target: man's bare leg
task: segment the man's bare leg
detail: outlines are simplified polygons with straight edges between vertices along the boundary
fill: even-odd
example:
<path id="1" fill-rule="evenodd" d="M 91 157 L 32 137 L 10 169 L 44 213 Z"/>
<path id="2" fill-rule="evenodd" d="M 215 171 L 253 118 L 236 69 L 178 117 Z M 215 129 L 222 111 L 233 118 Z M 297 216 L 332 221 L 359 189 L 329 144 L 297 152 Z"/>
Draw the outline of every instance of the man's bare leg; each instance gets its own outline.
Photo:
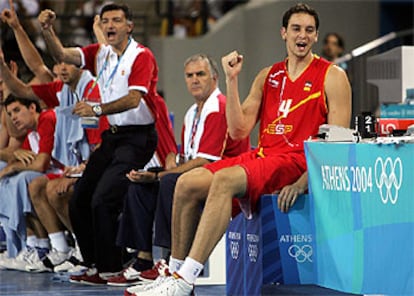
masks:
<path id="1" fill-rule="evenodd" d="M 215 247 L 222 237 L 226 230 L 231 219 L 232 205 L 232 198 L 236 196 L 243 196 L 246 190 L 247 182 L 247 177 L 244 169 L 238 166 L 223 169 L 215 173 L 208 195 L 192 246 L 188 256 L 201 264 L 205 263 Z"/>
<path id="2" fill-rule="evenodd" d="M 46 188 L 46 193 L 49 203 L 54 210 L 57 215 L 62 223 L 66 226 L 66 228 L 72 232 L 72 227 L 69 216 L 69 201 L 72 196 L 73 192 L 73 185 L 77 179 L 69 178 L 60 178 L 49 181 Z"/>
<path id="3" fill-rule="evenodd" d="M 27 235 L 34 235 L 38 238 L 40 239 L 44 239 L 48 238 L 47 232 L 46 230 L 41 223 L 38 218 L 30 214 L 29 213 L 26 217 L 27 229 Z"/>
<path id="4" fill-rule="evenodd" d="M 182 260 L 186 257 L 190 249 L 197 227 L 200 217 L 201 207 L 207 196 L 209 187 L 213 178 L 213 174 L 209 170 L 202 168 L 196 168 L 180 176 L 177 182 L 174 195 L 172 219 L 172 244 L 171 257 Z"/>
<path id="5" fill-rule="evenodd" d="M 43 226 L 45 227 L 48 233 L 54 233 L 58 232 L 63 231 L 61 223 L 54 210 L 49 203 L 47 199 L 46 192 L 46 186 L 49 180 L 46 176 L 41 176 L 31 181 L 29 185 L 29 194 L 38 217 Z"/>

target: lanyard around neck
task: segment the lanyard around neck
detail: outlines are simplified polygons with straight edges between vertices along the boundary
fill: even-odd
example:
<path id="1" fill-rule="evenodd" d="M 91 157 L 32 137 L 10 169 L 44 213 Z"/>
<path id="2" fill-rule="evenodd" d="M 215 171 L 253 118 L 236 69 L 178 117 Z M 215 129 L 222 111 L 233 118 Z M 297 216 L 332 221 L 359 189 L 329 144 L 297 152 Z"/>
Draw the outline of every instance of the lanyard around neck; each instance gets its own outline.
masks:
<path id="1" fill-rule="evenodd" d="M 101 68 L 91 87 L 88 91 L 87 97 L 89 97 L 90 94 L 96 85 L 98 81 L 101 77 L 103 72 L 106 68 L 108 64 L 110 54 L 110 50 L 106 55 L 104 63 Z M 125 49 L 119 58 L 116 65 L 112 71 L 109 77 L 104 86 L 104 90 L 109 86 L 118 68 L 122 58 L 124 54 L 129 46 L 131 42 L 132 38 L 129 38 L 128 41 L 127 45 Z"/>
<path id="2" fill-rule="evenodd" d="M 189 154 L 191 154 L 194 148 L 195 140 L 195 136 L 197 132 L 198 126 L 200 120 L 200 116 L 197 116 L 198 111 L 198 107 L 197 107 L 194 112 L 193 122 L 192 123 L 191 132 L 189 140 L 189 145 L 188 150 Z"/>

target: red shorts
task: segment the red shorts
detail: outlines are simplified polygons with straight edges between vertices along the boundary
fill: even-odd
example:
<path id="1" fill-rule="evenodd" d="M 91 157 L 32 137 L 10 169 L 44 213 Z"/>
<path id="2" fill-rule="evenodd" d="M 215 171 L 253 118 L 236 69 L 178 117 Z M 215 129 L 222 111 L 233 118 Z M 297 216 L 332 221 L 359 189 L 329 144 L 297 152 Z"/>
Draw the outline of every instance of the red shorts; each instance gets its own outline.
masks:
<path id="1" fill-rule="evenodd" d="M 53 180 L 58 178 L 63 177 L 63 174 L 59 173 L 61 174 L 52 173 L 48 173 L 50 174 L 46 174 L 46 176 L 49 180 Z"/>
<path id="2" fill-rule="evenodd" d="M 253 150 L 242 154 L 236 157 L 226 159 L 210 163 L 204 166 L 213 173 L 224 168 L 235 166 L 240 166 L 245 170 L 247 177 L 247 187 L 245 197 L 237 199 L 239 206 L 237 211 L 234 206 L 238 204 L 233 200 L 233 216 L 242 210 L 248 216 L 257 209 L 257 203 L 261 195 L 272 193 L 283 188 L 284 186 L 294 183 L 306 170 L 306 159 L 304 153 L 291 153 L 267 155 L 264 158 L 257 156 L 257 150 Z"/>

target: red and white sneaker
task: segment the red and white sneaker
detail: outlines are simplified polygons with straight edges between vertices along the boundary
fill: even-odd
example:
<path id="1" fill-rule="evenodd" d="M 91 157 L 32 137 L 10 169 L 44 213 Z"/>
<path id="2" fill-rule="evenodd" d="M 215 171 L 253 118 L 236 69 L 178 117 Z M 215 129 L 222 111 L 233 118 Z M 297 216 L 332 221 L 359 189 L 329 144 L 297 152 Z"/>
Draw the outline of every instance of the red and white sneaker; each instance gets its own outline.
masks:
<path id="1" fill-rule="evenodd" d="M 97 269 L 95 268 L 89 268 L 84 274 L 80 275 L 71 275 L 70 278 L 70 282 L 74 283 L 78 283 L 90 285 L 103 285 L 107 284 L 107 279 L 114 276 L 120 274 L 118 273 L 98 273 Z"/>
<path id="2" fill-rule="evenodd" d="M 136 285 L 142 282 L 139 277 L 140 273 L 131 266 L 126 269 L 118 276 L 111 277 L 107 279 L 107 284 L 111 286 L 127 286 Z"/>
<path id="3" fill-rule="evenodd" d="M 146 289 L 145 291 L 137 292 L 131 295 L 138 296 L 150 296 L 154 295 L 171 296 L 189 296 L 194 295 L 194 285 L 188 283 L 180 276 L 176 273 L 173 273 L 173 275 L 165 278 L 162 283 L 156 286 L 151 284 L 152 288 L 150 289 Z"/>
<path id="4" fill-rule="evenodd" d="M 150 269 L 143 271 L 138 275 L 139 279 L 145 282 L 152 282 L 157 279 L 160 275 L 164 276 L 168 276 L 170 275 L 169 271 L 169 267 L 167 264 L 165 259 L 161 259 L 154 265 L 152 269 Z"/>
<path id="5" fill-rule="evenodd" d="M 140 273 L 139 278 L 143 281 L 138 285 L 127 288 L 124 292 L 124 296 L 129 296 L 138 294 L 148 291 L 146 290 L 151 290 L 160 285 L 167 279 L 172 275 L 169 272 L 168 266 L 163 258 L 155 264 L 154 268 Z M 143 279 L 145 275 L 145 281 Z"/>
<path id="6" fill-rule="evenodd" d="M 78 275 L 71 275 L 69 279 L 70 282 L 73 283 L 81 283 L 84 278 L 87 277 L 91 277 L 95 275 L 98 275 L 97 269 L 95 268 L 88 268 L 87 270 L 82 273 Z"/>

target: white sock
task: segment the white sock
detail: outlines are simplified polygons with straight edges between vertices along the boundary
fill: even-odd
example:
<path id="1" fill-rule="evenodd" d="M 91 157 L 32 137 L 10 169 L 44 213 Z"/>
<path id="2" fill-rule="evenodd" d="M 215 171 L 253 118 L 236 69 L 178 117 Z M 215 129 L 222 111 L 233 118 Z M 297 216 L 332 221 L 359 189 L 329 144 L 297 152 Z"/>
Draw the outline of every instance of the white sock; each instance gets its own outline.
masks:
<path id="1" fill-rule="evenodd" d="M 201 272 L 204 266 L 204 265 L 189 257 L 186 257 L 184 263 L 179 270 L 178 274 L 187 282 L 191 284 L 194 284 L 197 278 Z"/>
<path id="2" fill-rule="evenodd" d="M 48 238 L 39 238 L 37 239 L 37 243 L 36 247 L 50 249 L 50 242 Z"/>
<path id="3" fill-rule="evenodd" d="M 53 248 L 60 252 L 66 253 L 70 250 L 69 249 L 64 232 L 62 231 L 59 232 L 51 233 L 48 235 L 49 237 L 52 248 Z"/>
<path id="4" fill-rule="evenodd" d="M 180 260 L 172 257 L 170 255 L 169 264 L 169 271 L 171 274 L 178 271 L 183 264 L 184 262 L 184 260 Z"/>
<path id="5" fill-rule="evenodd" d="M 37 246 L 38 242 L 38 238 L 34 235 L 31 235 L 27 237 L 26 242 L 26 247 L 33 248 L 35 248 Z"/>

